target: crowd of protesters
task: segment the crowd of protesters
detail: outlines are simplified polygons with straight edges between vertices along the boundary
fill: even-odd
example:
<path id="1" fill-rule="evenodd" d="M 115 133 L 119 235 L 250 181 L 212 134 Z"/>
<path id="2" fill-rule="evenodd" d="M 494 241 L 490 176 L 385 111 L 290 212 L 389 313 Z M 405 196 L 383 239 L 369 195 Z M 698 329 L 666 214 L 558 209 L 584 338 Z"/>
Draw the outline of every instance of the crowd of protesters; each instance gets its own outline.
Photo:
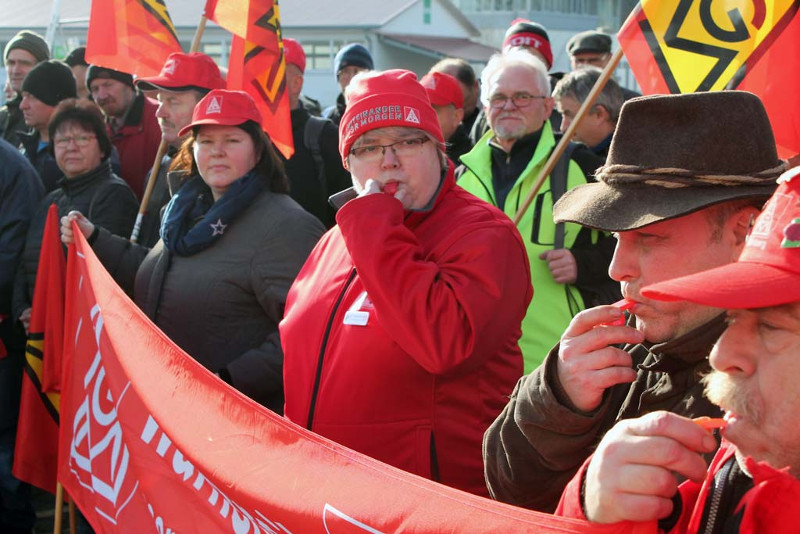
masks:
<path id="1" fill-rule="evenodd" d="M 461 58 L 444 58 L 419 77 L 408 70 L 380 70 L 363 44 L 346 44 L 334 57 L 334 73 L 341 92 L 329 108 L 302 93 L 306 59 L 301 42 L 283 38 L 295 155 L 283 158 L 261 126 L 262 116 L 248 93 L 228 90 L 218 66 L 204 53 L 172 53 L 157 76 L 142 78 L 87 62 L 81 47 L 59 62 L 39 34 L 23 30 L 8 43 L 3 54 L 11 95 L 0 116 L 0 532 L 30 532 L 34 521 L 29 487 L 11 475 L 20 384 L 44 224 L 49 205 L 57 205 L 63 244 L 74 243 L 76 227 L 120 286 L 169 338 L 220 380 L 298 425 L 410 473 L 518 506 L 602 523 L 656 520 L 668 532 L 789 532 L 800 515 L 800 433 L 794 415 L 800 407 L 797 353 L 800 343 L 800 187 L 787 162 L 778 158 L 770 123 L 759 97 L 740 91 L 643 97 L 610 79 L 582 118 L 578 113 L 611 57 L 612 38 L 596 30 L 579 33 L 566 44 L 573 72 L 553 74 L 550 39 L 543 25 L 518 18 L 508 28 L 502 48 L 478 74 Z M 526 210 L 520 210 L 563 132 L 578 119 L 575 135 Z M 137 239 L 129 239 L 142 197 L 148 198 Z M 727 419 L 710 432 L 691 419 Z M 155 162 L 162 139 L 168 150 Z"/>

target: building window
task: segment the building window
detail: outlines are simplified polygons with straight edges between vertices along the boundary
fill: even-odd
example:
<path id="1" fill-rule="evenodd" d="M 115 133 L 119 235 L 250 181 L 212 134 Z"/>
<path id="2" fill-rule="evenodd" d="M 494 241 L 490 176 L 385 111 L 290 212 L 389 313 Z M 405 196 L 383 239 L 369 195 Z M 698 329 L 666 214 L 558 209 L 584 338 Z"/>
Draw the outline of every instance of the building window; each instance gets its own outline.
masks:
<path id="1" fill-rule="evenodd" d="M 593 15 L 598 14 L 598 0 L 460 0 L 456 3 L 462 11 L 467 13 L 482 12 L 544 12 Z"/>
<path id="2" fill-rule="evenodd" d="M 318 40 L 313 41 L 304 41 L 301 43 L 306 55 L 306 70 L 315 70 L 332 71 L 333 67 L 333 62 L 336 52 L 345 45 L 355 41 L 365 46 L 366 43 L 358 41 L 326 40 Z"/>
<path id="3" fill-rule="evenodd" d="M 427 25 L 431 24 L 431 0 L 423 0 L 423 24 Z"/>

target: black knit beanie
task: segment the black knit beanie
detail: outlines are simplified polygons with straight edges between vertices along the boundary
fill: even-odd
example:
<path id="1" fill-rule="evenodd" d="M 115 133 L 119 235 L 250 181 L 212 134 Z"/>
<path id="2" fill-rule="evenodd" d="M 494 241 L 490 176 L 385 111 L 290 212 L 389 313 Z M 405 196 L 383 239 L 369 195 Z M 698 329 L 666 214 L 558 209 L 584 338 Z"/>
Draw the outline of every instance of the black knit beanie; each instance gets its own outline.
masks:
<path id="1" fill-rule="evenodd" d="M 75 78 L 69 66 L 58 60 L 50 60 L 39 63 L 30 70 L 23 81 L 21 91 L 29 93 L 42 102 L 50 106 L 54 106 L 64 99 L 77 97 Z"/>
<path id="2" fill-rule="evenodd" d="M 25 50 L 31 53 L 35 58 L 37 62 L 45 61 L 50 58 L 50 53 L 48 45 L 42 36 L 34 32 L 23 30 L 18 33 L 9 41 L 4 50 L 4 59 L 7 59 L 9 54 L 12 50 L 17 48 Z"/>
<path id="3" fill-rule="evenodd" d="M 70 52 L 64 60 L 66 64 L 71 67 L 80 66 L 78 65 L 89 66 L 85 59 L 85 47 L 81 46 L 74 49 Z"/>
<path id="4" fill-rule="evenodd" d="M 133 76 L 130 74 L 95 65 L 90 65 L 87 70 L 86 75 L 86 84 L 87 88 L 90 88 L 91 82 L 95 79 L 111 79 L 119 81 L 135 89 L 133 82 Z"/>

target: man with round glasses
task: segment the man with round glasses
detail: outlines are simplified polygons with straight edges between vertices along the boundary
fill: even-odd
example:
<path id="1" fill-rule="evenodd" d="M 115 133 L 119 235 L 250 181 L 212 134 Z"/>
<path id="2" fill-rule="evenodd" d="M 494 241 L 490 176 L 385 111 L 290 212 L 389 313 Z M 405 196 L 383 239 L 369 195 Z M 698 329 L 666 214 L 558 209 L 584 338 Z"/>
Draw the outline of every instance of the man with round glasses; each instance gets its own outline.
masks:
<path id="1" fill-rule="evenodd" d="M 455 185 L 453 165 L 446 158 L 440 124 L 423 87 L 409 70 L 362 73 L 353 78 L 348 89 L 348 105 L 340 126 L 340 151 L 344 165 L 351 172 L 356 196 L 337 212 L 337 225 L 320 240 L 291 288 L 280 330 L 284 353 L 285 415 L 296 423 L 351 448 L 402 469 L 472 493 L 488 495 L 482 472 L 481 439 L 484 431 L 501 410 L 523 368 L 518 343 L 520 325 L 532 293 L 525 248 L 515 227 L 504 214 Z"/>
<path id="2" fill-rule="evenodd" d="M 610 236 L 570 223 L 558 225 L 553 223 L 552 206 L 560 195 L 576 186 L 587 182 L 587 177 L 603 162 L 582 145 L 572 144 L 545 183 L 517 226 L 526 245 L 535 294 L 524 320 L 520 344 L 524 359 L 526 374 L 536 368 L 575 315 L 589 305 L 612 302 L 619 298 L 618 288 L 606 274 L 613 253 L 614 243 Z M 492 57 L 482 73 L 483 98 L 490 129 L 469 153 L 463 155 L 458 184 L 468 191 L 503 210 L 509 217 L 514 217 L 555 146 L 557 138 L 548 119 L 554 106 L 545 65 L 530 53 L 513 48 Z"/>

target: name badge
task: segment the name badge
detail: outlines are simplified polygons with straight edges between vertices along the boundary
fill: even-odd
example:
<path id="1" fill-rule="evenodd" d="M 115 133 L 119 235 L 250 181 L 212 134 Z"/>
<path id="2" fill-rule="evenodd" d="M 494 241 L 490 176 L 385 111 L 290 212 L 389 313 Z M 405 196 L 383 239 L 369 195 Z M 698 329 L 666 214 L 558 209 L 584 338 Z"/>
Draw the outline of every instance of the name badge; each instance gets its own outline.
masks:
<path id="1" fill-rule="evenodd" d="M 345 314 L 343 324 L 347 325 L 362 326 L 366 326 L 368 323 L 370 314 L 369 310 L 373 309 L 373 306 L 367 295 L 366 291 L 363 291 Z"/>

